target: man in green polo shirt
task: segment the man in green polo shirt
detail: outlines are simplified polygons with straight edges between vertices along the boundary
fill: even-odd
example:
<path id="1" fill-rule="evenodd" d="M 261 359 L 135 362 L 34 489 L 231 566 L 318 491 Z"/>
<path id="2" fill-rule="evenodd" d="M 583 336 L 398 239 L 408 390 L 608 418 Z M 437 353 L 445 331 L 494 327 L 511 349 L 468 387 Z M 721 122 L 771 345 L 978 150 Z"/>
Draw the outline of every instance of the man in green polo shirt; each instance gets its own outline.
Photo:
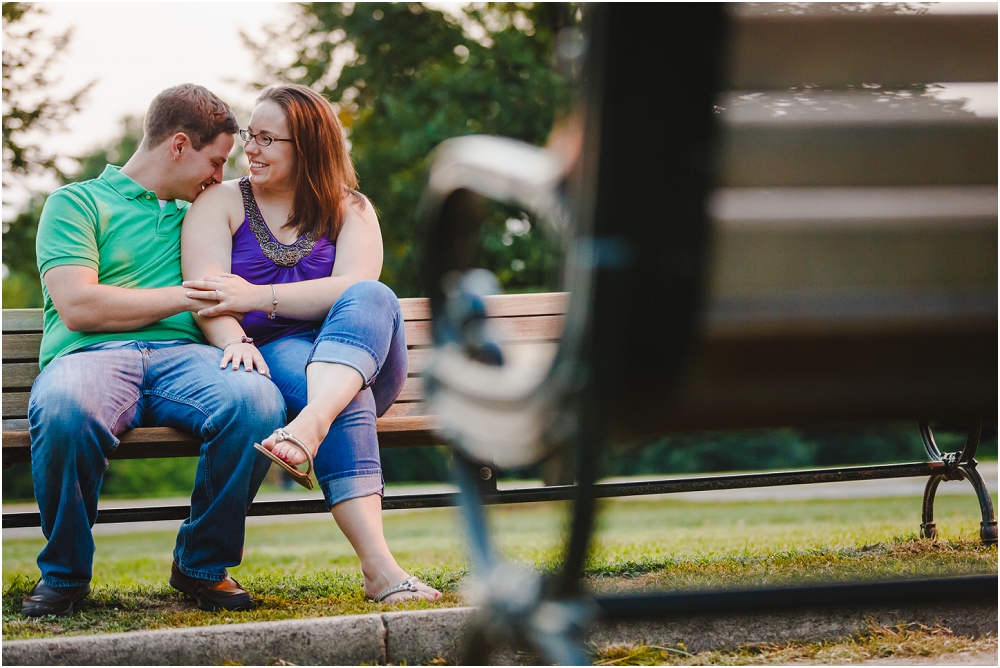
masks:
<path id="1" fill-rule="evenodd" d="M 41 372 L 33 385 L 28 411 L 34 486 L 46 543 L 37 560 L 42 577 L 22 604 L 23 615 L 71 615 L 75 603 L 88 594 L 95 546 L 92 534 L 101 482 L 121 432 L 143 425 L 181 428 L 205 439 L 191 500 L 191 513 L 178 532 L 170 583 L 194 598 L 202 609 L 248 609 L 254 600 L 225 570 L 241 562 L 245 515 L 269 465 L 251 446 L 284 423 L 284 401 L 272 382 L 260 372 L 240 373 L 220 369 L 221 350 L 205 345 L 190 312 L 209 305 L 190 299 L 181 284 L 180 231 L 186 208 L 205 188 L 222 180 L 222 171 L 239 126 L 229 106 L 205 88 L 188 84 L 165 90 L 153 100 L 145 118 L 143 142 L 123 168 L 108 166 L 100 178 L 59 188 L 46 201 L 35 242 L 44 295 L 44 327 L 40 358 Z"/>

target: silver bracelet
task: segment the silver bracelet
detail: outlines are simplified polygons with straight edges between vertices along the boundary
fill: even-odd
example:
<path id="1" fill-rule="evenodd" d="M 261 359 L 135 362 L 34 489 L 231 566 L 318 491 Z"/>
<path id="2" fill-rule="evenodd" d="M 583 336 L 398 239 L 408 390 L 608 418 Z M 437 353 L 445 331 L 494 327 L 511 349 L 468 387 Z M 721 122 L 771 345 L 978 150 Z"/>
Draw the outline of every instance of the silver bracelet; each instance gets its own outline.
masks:
<path id="1" fill-rule="evenodd" d="M 224 350 L 234 343 L 248 343 L 253 345 L 254 339 L 245 335 L 234 339 L 226 343 L 222 348 Z"/>
<path id="2" fill-rule="evenodd" d="M 277 315 L 277 307 L 278 303 L 273 282 L 270 286 L 272 293 L 272 309 L 268 316 L 269 320 L 275 320 Z"/>

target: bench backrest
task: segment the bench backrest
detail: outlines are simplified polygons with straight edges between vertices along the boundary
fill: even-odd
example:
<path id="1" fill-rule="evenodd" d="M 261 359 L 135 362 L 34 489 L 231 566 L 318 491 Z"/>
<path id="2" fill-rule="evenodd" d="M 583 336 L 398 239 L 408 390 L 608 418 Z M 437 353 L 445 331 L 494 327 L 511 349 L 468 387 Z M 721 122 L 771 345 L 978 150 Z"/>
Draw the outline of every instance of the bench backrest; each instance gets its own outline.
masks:
<path id="1" fill-rule="evenodd" d="M 27 426 L 27 409 L 31 386 L 38 373 L 38 357 L 41 338 L 42 316 L 40 309 L 4 309 L 2 324 L 3 451 L 5 464 L 26 460 L 28 443 Z M 423 382 L 420 375 L 429 360 L 431 349 L 431 328 L 429 307 L 425 298 L 400 299 L 406 327 L 409 362 L 409 374 L 400 396 L 384 417 L 378 420 L 380 443 L 384 448 L 441 443 L 432 435 L 423 393 Z M 563 293 L 538 293 L 534 294 L 492 296 L 486 299 L 488 314 L 500 339 L 515 348 L 539 348 L 554 352 L 562 327 L 568 296 Z M 149 457 L 197 454 L 197 443 L 189 436 L 171 429 L 140 429 L 122 439 L 125 446 L 117 457 Z"/>
<path id="2" fill-rule="evenodd" d="M 703 103 L 704 80 L 712 77 L 713 34 L 699 33 L 714 8 L 668 5 L 646 11 L 607 4 L 602 20 L 604 58 L 594 55 L 603 71 L 587 80 L 602 88 L 586 100 L 601 112 L 585 137 L 583 164 L 596 166 L 580 191 L 593 200 L 594 235 L 623 247 L 622 262 L 596 268 L 593 313 L 595 383 L 610 423 L 625 432 L 788 425 L 798 423 L 997 414 L 997 109 L 974 111 L 934 95 L 938 82 L 979 82 L 995 99 L 997 75 L 997 7 L 990 14 L 934 15 L 901 8 L 774 5 L 730 5 L 727 69 L 712 107 Z M 688 339 L 673 332 L 686 313 L 684 295 L 695 292 L 698 276 L 707 276 L 703 328 Z M 665 388 L 671 350 L 693 341 L 687 374 L 672 391 Z M 714 131 L 694 137 L 711 117 L 718 121 Z M 716 168 L 709 168 L 708 139 L 714 139 Z"/>

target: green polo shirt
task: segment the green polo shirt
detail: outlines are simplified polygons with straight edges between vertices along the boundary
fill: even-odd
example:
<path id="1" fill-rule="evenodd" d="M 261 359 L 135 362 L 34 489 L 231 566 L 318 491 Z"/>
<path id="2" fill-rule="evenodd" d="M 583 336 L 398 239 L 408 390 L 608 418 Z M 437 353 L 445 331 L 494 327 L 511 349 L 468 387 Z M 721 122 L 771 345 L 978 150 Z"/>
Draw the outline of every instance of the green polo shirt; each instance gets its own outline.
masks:
<path id="1" fill-rule="evenodd" d="M 155 193 L 148 191 L 110 164 L 99 178 L 62 187 L 51 194 L 43 207 L 36 239 L 36 253 L 39 272 L 42 277 L 52 268 L 65 265 L 86 266 L 97 271 L 99 284 L 136 289 L 176 286 L 182 282 L 180 251 L 180 227 L 189 204 L 170 201 L 161 207 Z M 159 340 L 182 339 L 203 342 L 202 336 L 191 314 L 184 312 L 139 329 L 125 332 L 73 332 L 66 328 L 55 309 L 43 279 L 44 324 L 40 355 L 40 368 L 59 356 L 99 342 L 123 340 Z"/>

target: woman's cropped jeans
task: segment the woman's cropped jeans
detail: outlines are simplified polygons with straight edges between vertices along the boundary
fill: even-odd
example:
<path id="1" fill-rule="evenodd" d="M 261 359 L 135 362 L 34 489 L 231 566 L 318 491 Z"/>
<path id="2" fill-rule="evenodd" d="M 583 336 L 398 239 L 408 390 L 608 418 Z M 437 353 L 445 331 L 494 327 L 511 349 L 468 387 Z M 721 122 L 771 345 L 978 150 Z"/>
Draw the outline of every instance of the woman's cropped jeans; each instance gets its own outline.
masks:
<path id="1" fill-rule="evenodd" d="M 191 513 L 179 530 L 173 556 L 178 568 L 190 577 L 216 581 L 226 577 L 226 568 L 241 563 L 246 512 L 267 471 L 270 462 L 251 447 L 284 422 L 284 403 L 274 384 L 260 373 L 220 369 L 222 350 L 185 341 L 118 341 L 99 344 L 58 357 L 46 366 L 33 385 L 28 409 L 34 489 L 41 516 L 41 528 L 48 541 L 37 560 L 44 583 L 51 587 L 81 586 L 90 582 L 95 546 L 91 529 L 97 518 L 97 502 L 110 454 L 118 447 L 121 432 L 140 426 L 176 427 L 203 439 L 191 500 Z"/>
<path id="2" fill-rule="evenodd" d="M 343 292 L 319 329 L 285 337 L 261 346 L 260 351 L 269 367 L 272 378 L 285 399 L 289 421 L 307 404 L 306 366 L 314 361 L 346 365 L 358 371 L 364 380 L 362 389 L 336 419 L 314 458 L 315 471 L 328 507 L 349 499 L 384 493 L 384 486 L 379 456 L 375 419 L 385 413 L 402 390 L 408 371 L 405 330 L 400 304 L 394 293 L 381 282 L 367 280 L 353 284 Z"/>

